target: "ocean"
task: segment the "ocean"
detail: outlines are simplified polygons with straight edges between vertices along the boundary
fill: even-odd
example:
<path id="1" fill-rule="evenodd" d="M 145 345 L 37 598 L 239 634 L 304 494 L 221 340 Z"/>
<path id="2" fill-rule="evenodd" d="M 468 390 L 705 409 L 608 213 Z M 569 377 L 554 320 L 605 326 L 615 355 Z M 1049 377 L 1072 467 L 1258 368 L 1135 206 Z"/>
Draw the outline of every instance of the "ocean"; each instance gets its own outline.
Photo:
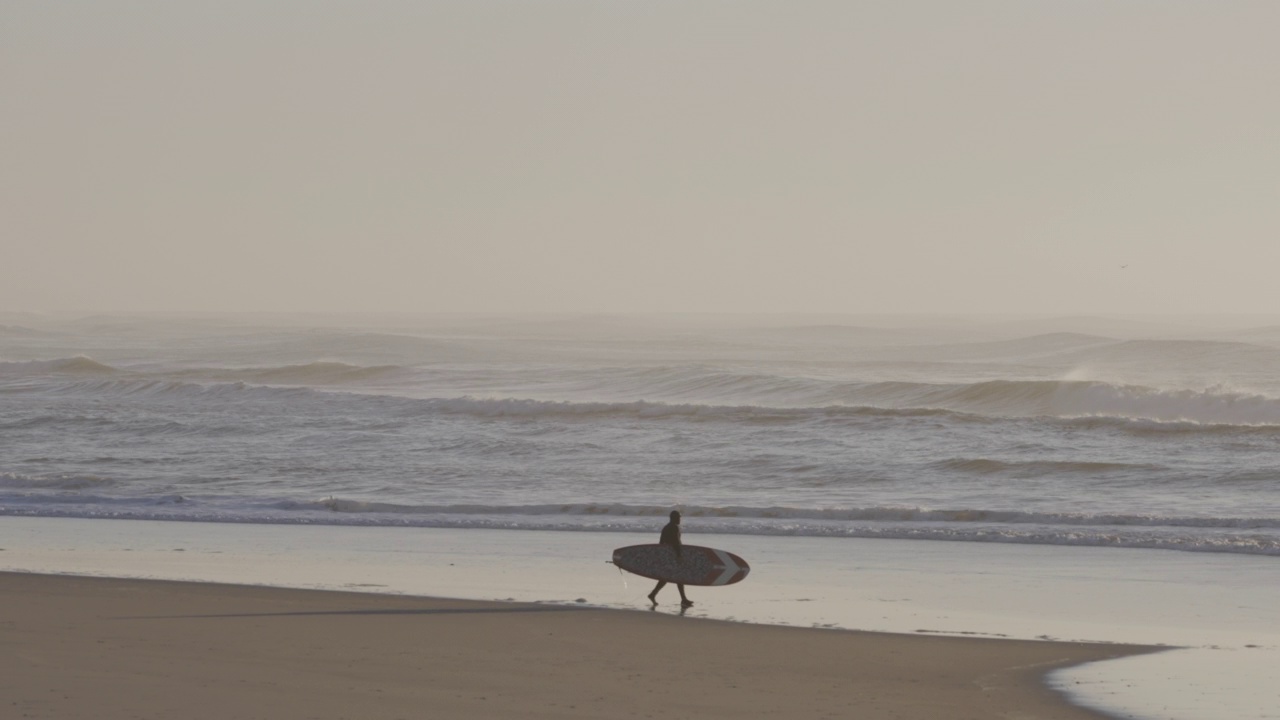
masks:
<path id="1" fill-rule="evenodd" d="M 1280 499 L 1280 322 L 1275 318 L 1126 318 L 690 316 L 50 316 L 0 313 L 0 571 L 67 573 L 641 608 L 651 585 L 606 566 L 612 547 L 654 540 L 670 509 L 683 510 L 686 542 L 731 548 L 753 563 L 749 580 L 728 588 L 696 588 L 693 617 L 856 630 L 1140 643 L 1181 649 L 1058 671 L 1047 682 L 1073 701 L 1117 717 L 1171 720 L 1278 718 Z"/>
<path id="2" fill-rule="evenodd" d="M 936 540 L 1054 546 L 1093 546 L 1278 556 L 1280 543 L 1280 326 L 1261 319 L 1191 320 L 1092 318 L 917 318 L 674 316 L 48 316 L 11 314 L 0 317 L 0 515 L 276 524 L 399 526 L 648 533 L 674 507 L 701 533 Z"/>

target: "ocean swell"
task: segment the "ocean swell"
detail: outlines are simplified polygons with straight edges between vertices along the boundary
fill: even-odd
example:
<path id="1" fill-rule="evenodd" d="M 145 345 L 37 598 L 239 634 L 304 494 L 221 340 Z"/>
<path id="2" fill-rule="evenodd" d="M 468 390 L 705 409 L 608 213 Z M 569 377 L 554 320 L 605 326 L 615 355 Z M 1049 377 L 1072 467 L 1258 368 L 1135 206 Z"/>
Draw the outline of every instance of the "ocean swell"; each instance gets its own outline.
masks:
<path id="1" fill-rule="evenodd" d="M 0 362 L 0 377 L 11 376 L 52 375 L 103 375 L 119 372 L 116 368 L 96 361 L 86 356 L 77 356 L 47 360 L 41 360 L 10 362 Z"/>
<path id="2" fill-rule="evenodd" d="M 863 414 L 943 413 L 988 418 L 1099 418 L 1201 426 L 1280 427 L 1280 397 L 1222 387 L 1174 388 L 1097 381 L 997 379 L 963 384 L 903 381 L 871 382 L 765 373 L 738 373 L 707 366 L 607 367 L 570 371 L 535 367 L 482 373 L 484 390 L 466 389 L 429 370 L 400 365 L 357 365 L 327 360 L 293 365 L 219 368 L 124 369 L 79 356 L 52 360 L 0 363 L 0 387 L 10 392 L 95 395 L 187 393 L 278 396 L 271 391 L 337 392 L 417 403 L 408 412 L 475 415 L 481 417 L 561 417 L 609 415 L 648 418 L 681 417 L 788 420 Z M 451 382 L 461 393 L 448 393 Z"/>

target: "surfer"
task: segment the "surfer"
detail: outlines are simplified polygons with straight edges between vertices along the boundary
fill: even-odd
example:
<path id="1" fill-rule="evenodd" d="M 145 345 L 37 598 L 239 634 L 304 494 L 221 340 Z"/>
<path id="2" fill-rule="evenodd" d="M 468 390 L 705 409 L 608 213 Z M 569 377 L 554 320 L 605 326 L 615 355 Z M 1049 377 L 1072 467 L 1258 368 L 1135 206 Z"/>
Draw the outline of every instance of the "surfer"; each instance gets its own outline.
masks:
<path id="1" fill-rule="evenodd" d="M 681 516 L 679 511 L 673 510 L 670 514 L 670 521 L 661 531 L 659 543 L 673 548 L 679 561 L 682 557 L 682 548 L 680 524 Z M 681 599 L 681 606 L 686 609 L 694 604 L 686 597 L 684 584 L 676 583 Z M 653 605 L 657 605 L 656 595 L 667 585 L 667 581 L 659 581 L 648 597 Z"/>

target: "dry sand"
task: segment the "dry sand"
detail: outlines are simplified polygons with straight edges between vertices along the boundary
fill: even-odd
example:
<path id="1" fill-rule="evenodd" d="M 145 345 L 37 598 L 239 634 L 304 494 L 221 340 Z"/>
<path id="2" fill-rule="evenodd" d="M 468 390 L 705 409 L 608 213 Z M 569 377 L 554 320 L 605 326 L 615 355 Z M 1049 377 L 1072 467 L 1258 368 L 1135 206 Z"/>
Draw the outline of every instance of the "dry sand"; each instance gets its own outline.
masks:
<path id="1" fill-rule="evenodd" d="M 0 717 L 68 720 L 294 718 L 370 720 L 384 718 L 856 718 L 860 720 L 1003 718 L 1010 720 L 1098 718 L 1093 712 L 1070 706 L 1041 683 L 1041 676 L 1057 667 L 1153 650 L 1135 646 L 883 634 L 742 624 L 680 617 L 670 612 L 634 612 L 575 606 L 503 603 L 194 583 L 0 573 Z"/>

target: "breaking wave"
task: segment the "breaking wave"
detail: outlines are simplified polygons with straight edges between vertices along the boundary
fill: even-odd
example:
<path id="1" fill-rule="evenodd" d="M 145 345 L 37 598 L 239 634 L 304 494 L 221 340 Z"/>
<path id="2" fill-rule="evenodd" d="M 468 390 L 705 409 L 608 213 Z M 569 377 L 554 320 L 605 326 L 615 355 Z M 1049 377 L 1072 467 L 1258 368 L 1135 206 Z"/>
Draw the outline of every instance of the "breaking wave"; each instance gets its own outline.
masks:
<path id="1" fill-rule="evenodd" d="M 84 356 L 55 359 L 13 362 L 0 362 L 0 376 L 9 375 L 15 376 L 30 375 L 104 375 L 118 373 L 117 369 Z"/>
<path id="2" fill-rule="evenodd" d="M 328 385 L 357 384 L 372 381 L 393 378 L 405 371 L 403 367 L 394 365 L 362 366 L 338 362 L 318 361 L 304 364 L 273 367 L 234 369 L 192 369 L 177 374 L 182 377 L 272 385 Z"/>
<path id="3" fill-rule="evenodd" d="M 1074 421 L 1123 421 L 1134 431 L 1206 431 L 1214 427 L 1280 429 L 1280 398 L 1217 387 L 1201 389 L 1167 389 L 1093 381 L 1050 381 L 994 380 L 974 383 L 838 382 L 767 375 L 743 375 L 696 369 L 633 369 L 612 378 L 608 389 L 539 390 L 570 399 L 510 396 L 519 393 L 495 391 L 496 396 L 420 397 L 403 381 L 413 370 L 399 366 L 359 366 L 330 362 L 264 368 L 184 370 L 166 373 L 129 372 L 82 357 L 49 361 L 0 364 L 0 378 L 19 376 L 23 381 L 7 383 L 7 389 L 58 394 L 146 395 L 184 393 L 282 399 L 340 392 L 352 399 L 396 404 L 404 413 L 470 415 L 481 417 L 558 417 L 625 416 L 658 419 L 669 417 L 788 421 L 875 415 L 892 416 L 948 415 L 960 419 L 1035 418 Z M 622 400 L 591 400 L 602 395 L 635 398 Z M 31 376 L 47 378 L 33 383 Z"/>
<path id="4" fill-rule="evenodd" d="M 111 485 L 113 481 L 101 476 L 89 474 L 69 474 L 35 475 L 7 472 L 0 472 L 0 489 L 72 490 L 76 491 L 94 488 L 99 488 Z"/>

